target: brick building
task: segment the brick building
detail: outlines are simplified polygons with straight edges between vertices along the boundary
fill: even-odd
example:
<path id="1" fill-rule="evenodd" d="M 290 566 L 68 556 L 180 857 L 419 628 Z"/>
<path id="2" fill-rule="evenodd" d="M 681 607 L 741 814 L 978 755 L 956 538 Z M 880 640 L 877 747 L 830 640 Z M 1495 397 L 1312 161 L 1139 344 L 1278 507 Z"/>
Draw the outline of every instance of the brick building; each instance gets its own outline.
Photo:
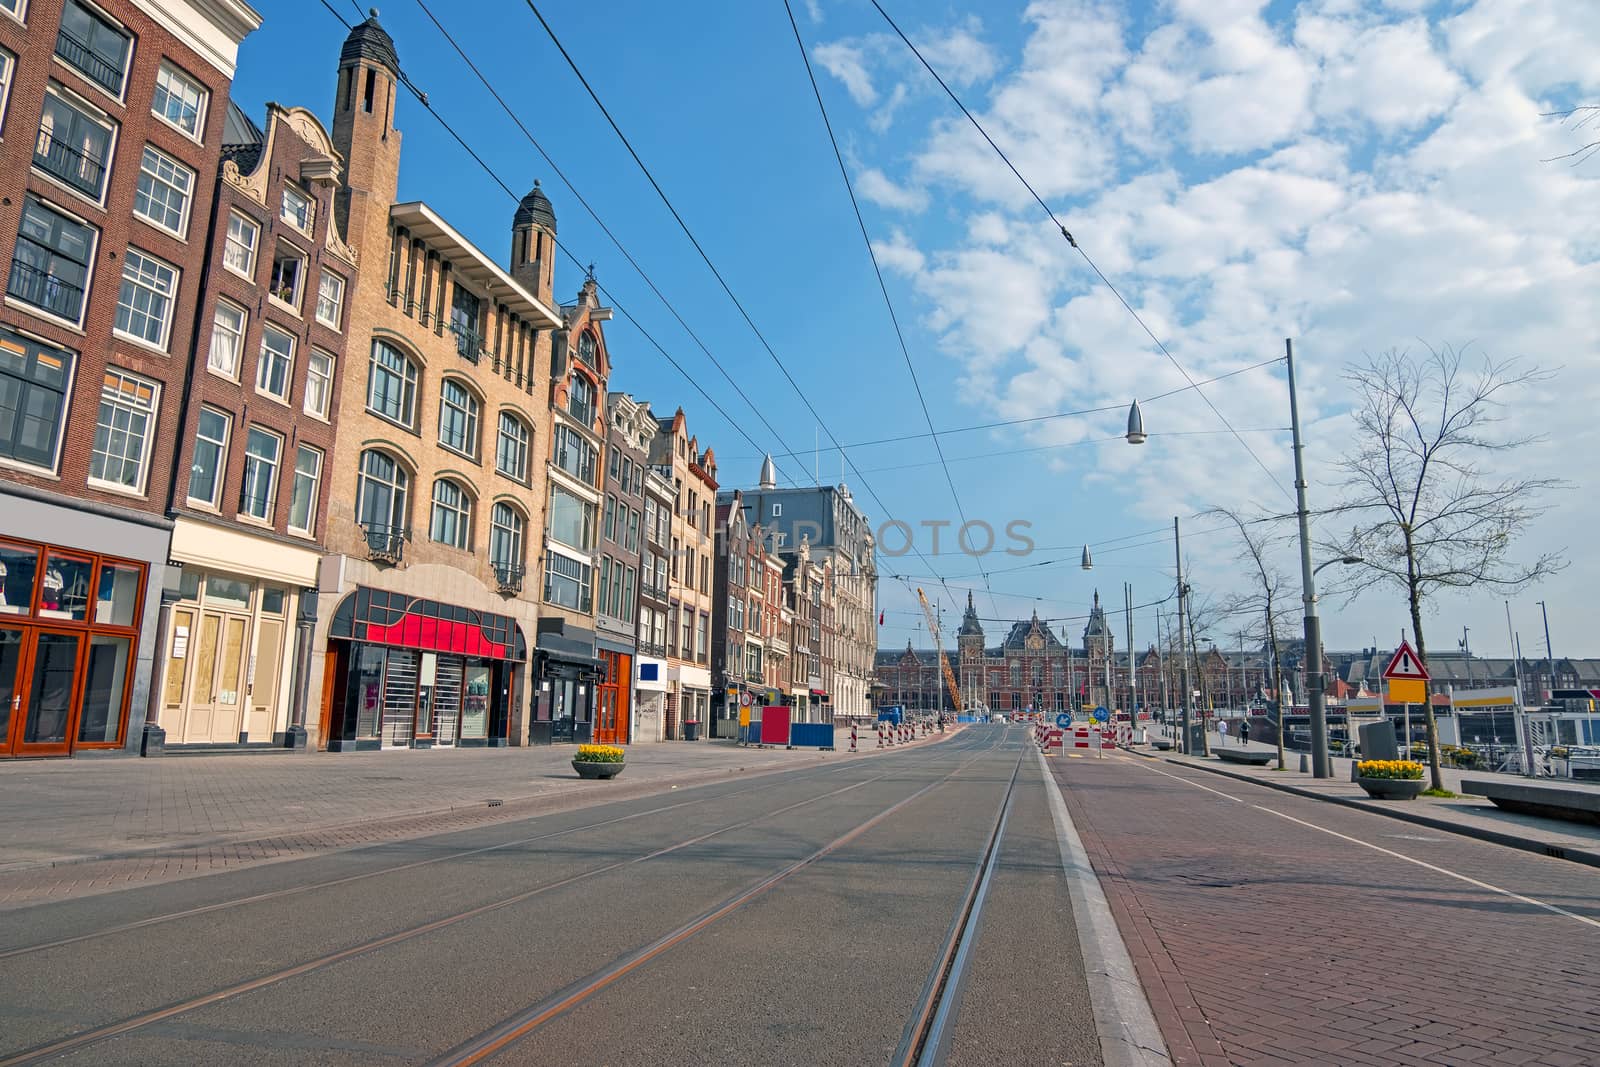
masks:
<path id="1" fill-rule="evenodd" d="M 643 487 L 643 536 L 641 550 L 638 616 L 638 652 L 634 672 L 635 741 L 660 741 L 665 739 L 669 665 L 666 659 L 670 624 L 670 564 L 674 493 L 671 481 L 658 466 L 651 465 L 647 454 Z M 659 427 L 648 405 L 625 398 L 634 408 L 633 417 L 646 440 L 651 439 Z"/>
<path id="2" fill-rule="evenodd" d="M 181 406 L 181 449 L 170 504 L 174 525 L 170 557 L 182 566 L 165 610 L 161 636 L 160 719 L 169 746 L 303 744 L 311 640 L 341 380 L 346 365 L 346 303 L 357 286 L 356 256 L 343 239 L 332 207 L 344 164 L 329 135 L 309 110 L 268 105 L 264 130 L 231 103 L 224 131 L 224 154 L 211 222 L 214 234 L 198 310 L 199 323 Z"/>
<path id="3" fill-rule="evenodd" d="M 526 582 L 528 558 L 542 518 L 548 449 L 538 432 L 547 422 L 551 335 L 565 323 L 552 304 L 554 216 L 538 189 L 522 200 L 511 220 L 511 267 L 503 268 L 425 203 L 398 200 L 401 133 L 394 122 L 401 90 L 395 44 L 373 16 L 352 29 L 339 54 L 332 140 L 346 167 L 335 208 L 363 274 L 346 310 L 347 366 L 341 380 L 339 429 L 331 465 L 315 640 L 323 694 L 314 737 L 331 749 L 518 745 L 527 739 L 527 663 L 539 613 L 539 588 Z"/>
<path id="4" fill-rule="evenodd" d="M 230 87 L 239 44 L 261 21 L 255 10 L 238 0 L 13 0 L 0 6 L 0 131 L 0 245 L 8 285 L 0 313 L 0 634 L 0 756 L 37 756 L 138 749 L 142 742 L 172 526 L 166 512 L 173 480 L 186 371 L 194 335 Z"/>
<path id="5" fill-rule="evenodd" d="M 712 523 L 717 491 L 716 463 L 712 448 L 701 449 L 697 438 L 690 435 L 681 407 L 671 417 L 657 417 L 658 431 L 651 445 L 650 465 L 672 484 L 673 496 L 670 530 L 667 644 L 667 682 L 664 737 L 672 740 L 686 735 L 681 723 L 706 724 L 711 710 L 712 681 L 710 655 L 713 603 L 711 582 L 713 548 Z"/>

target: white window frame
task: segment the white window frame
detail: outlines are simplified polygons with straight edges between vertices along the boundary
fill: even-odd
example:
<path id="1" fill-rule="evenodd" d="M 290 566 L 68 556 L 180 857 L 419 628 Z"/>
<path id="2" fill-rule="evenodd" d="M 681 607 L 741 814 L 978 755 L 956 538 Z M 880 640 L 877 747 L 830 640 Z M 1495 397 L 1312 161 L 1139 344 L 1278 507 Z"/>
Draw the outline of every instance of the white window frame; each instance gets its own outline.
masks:
<path id="1" fill-rule="evenodd" d="M 178 267 L 130 245 L 123 253 L 123 268 L 120 283 L 116 317 L 113 324 L 113 334 L 139 345 L 166 352 L 169 343 L 181 277 Z M 137 315 L 159 323 L 159 336 L 154 339 L 124 328 L 121 322 L 124 309 L 132 316 Z M 159 318 L 150 311 L 127 302 L 129 286 L 153 294 L 152 299 L 164 300 L 164 308 Z M 167 291 L 162 293 L 150 284 L 145 275 L 148 271 L 159 272 L 164 271 L 170 276 Z M 137 272 L 135 277 L 129 278 L 129 270 Z"/>
<path id="2" fill-rule="evenodd" d="M 187 236 L 195 187 L 195 172 L 178 160 L 150 144 L 146 144 L 142 150 L 139 175 L 134 201 L 133 213 L 157 228 L 183 239 Z M 145 191 L 146 181 L 154 185 L 159 185 L 181 197 L 181 206 L 177 228 L 168 226 L 165 220 L 139 209 L 140 197 L 151 199 Z M 187 188 L 181 188 L 170 179 L 159 172 L 162 163 L 169 166 L 174 174 L 187 178 Z M 157 169 L 152 171 L 152 155 Z"/>
<path id="3" fill-rule="evenodd" d="M 160 65 L 154 91 L 152 95 L 151 112 L 165 123 L 197 143 L 202 143 L 209 100 L 209 89 L 176 66 L 164 59 Z M 181 88 L 192 89 L 196 97 L 194 127 L 190 128 L 156 106 L 156 94 L 165 90 L 170 100 L 175 96 L 164 80 L 177 82 Z"/>
<path id="4" fill-rule="evenodd" d="M 286 404 L 293 388 L 294 368 L 294 354 L 297 340 L 293 334 L 269 323 L 264 324 L 261 343 L 258 353 L 258 366 L 256 380 L 256 392 Z M 275 359 L 284 359 L 286 363 L 284 370 L 284 392 L 280 394 L 272 392 L 268 385 L 269 355 Z M 289 343 L 287 356 L 268 348 L 268 333 L 276 333 L 288 339 Z"/>
<path id="5" fill-rule="evenodd" d="M 27 0 L 0 0 L 0 10 L 21 24 L 26 25 Z"/>
<path id="6" fill-rule="evenodd" d="M 295 260 L 299 265 L 296 272 L 291 300 L 286 300 L 281 297 L 274 286 L 274 280 L 270 275 L 268 282 L 268 299 L 279 306 L 291 311 L 298 316 L 306 293 L 306 276 L 309 269 L 309 257 L 295 246 L 280 242 L 275 249 L 273 264 L 273 274 L 277 272 L 277 265 L 280 260 L 287 259 Z"/>
<path id="7" fill-rule="evenodd" d="M 242 277 L 253 280 L 254 272 L 257 265 L 260 247 L 261 225 L 254 220 L 236 211 L 231 211 L 225 239 L 223 258 L 223 264 L 226 269 Z M 231 263 L 229 254 L 241 248 L 245 251 L 248 266 L 243 270 Z M 249 233 L 250 243 L 246 246 L 234 236 L 236 223 L 240 233 Z"/>
<path id="8" fill-rule="evenodd" d="M 252 424 L 247 427 L 247 434 L 244 451 L 238 518 L 271 525 L 275 517 L 278 487 L 284 455 L 285 440 L 282 435 L 261 426 Z M 270 473 L 267 482 L 265 500 L 265 515 L 259 515 L 247 509 L 247 502 L 252 499 L 249 493 L 253 479 L 252 470 L 270 462 Z M 274 443 L 276 448 L 270 461 L 256 455 L 251 450 L 251 438 L 257 433 Z"/>
<path id="9" fill-rule="evenodd" d="M 0 134 L 3 134 L 10 90 L 16 72 L 16 57 L 9 51 L 0 47 Z M 4 0 L 0 0 L 0 10 L 4 10 Z"/>
<path id="10" fill-rule="evenodd" d="M 279 218 L 297 231 L 309 236 L 314 228 L 316 215 L 316 202 L 314 198 L 293 185 L 286 182 L 283 187 L 280 203 Z M 299 202 L 295 209 L 291 210 L 291 198 Z"/>
<path id="11" fill-rule="evenodd" d="M 382 339 L 374 339 L 369 357 L 369 371 L 365 397 L 366 410 L 392 423 L 417 433 L 419 381 L 421 376 L 417 365 L 401 348 Z M 400 411 L 398 416 L 392 415 L 375 404 L 374 389 L 376 374 L 380 372 L 400 378 Z M 401 361 L 402 367 L 397 370 L 380 361 L 379 354 L 380 348 L 391 352 Z"/>
<path id="12" fill-rule="evenodd" d="M 211 373 L 230 381 L 239 382 L 249 324 L 249 311 L 229 300 L 219 298 L 214 309 L 213 324 L 207 355 L 207 370 Z M 233 336 L 233 363 L 231 372 L 217 362 L 219 332 L 232 335 L 232 328 L 222 326 L 219 320 L 224 313 L 237 314 L 239 324 L 237 334 Z"/>
<path id="13" fill-rule="evenodd" d="M 303 409 L 307 414 L 324 421 L 328 421 L 330 411 L 337 365 L 337 357 L 321 349 L 313 347 L 308 356 L 307 382 L 303 402 Z M 313 382 L 321 383 L 322 401 L 320 408 L 313 406 Z M 325 361 L 326 367 L 325 372 L 318 368 L 318 360 Z"/>
<path id="14" fill-rule="evenodd" d="M 341 329 L 344 296 L 346 291 L 346 283 L 343 277 L 334 272 L 324 269 L 319 276 L 319 281 L 315 317 L 318 322 L 336 331 Z M 337 286 L 335 294 L 330 300 L 326 295 L 325 287 L 331 282 Z M 324 304 L 331 305 L 331 314 L 324 315 Z"/>
<path id="15" fill-rule="evenodd" d="M 90 472 L 87 478 L 88 484 L 120 493 L 144 495 L 149 469 L 153 438 L 159 413 L 160 387 L 158 383 L 114 366 L 108 366 L 103 381 L 97 418 L 95 438 L 90 450 Z M 130 408 L 141 408 L 144 424 L 136 467 L 136 486 L 92 474 L 99 451 L 101 417 L 108 403 L 121 404 Z M 119 397 L 107 398 L 111 378 L 119 379 L 118 394 L 122 394 L 130 387 L 136 390 L 145 386 L 149 392 L 149 400 L 142 405 L 128 404 Z M 129 455 L 125 447 L 120 456 L 120 463 L 128 463 Z M 107 461 L 111 458 L 107 451 Z"/>
<path id="16" fill-rule="evenodd" d="M 525 562 L 526 535 L 528 520 L 515 508 L 503 501 L 495 502 L 491 512 L 490 560 L 492 564 L 505 567 L 522 566 Z M 508 544 L 512 550 L 508 556 L 496 550 L 503 544 Z M 511 517 L 512 522 L 502 522 L 502 515 Z"/>
<path id="17" fill-rule="evenodd" d="M 472 542 L 473 501 L 470 493 L 460 481 L 449 477 L 442 477 L 435 480 L 430 497 L 429 526 L 429 541 L 465 551 L 470 551 Z M 455 540 L 439 536 L 438 518 L 442 512 L 453 518 L 455 527 Z M 456 495 L 453 501 L 440 499 L 441 489 Z"/>
<path id="18" fill-rule="evenodd" d="M 291 488 L 291 495 L 287 523 L 287 530 L 313 537 L 315 531 L 315 522 L 319 503 L 320 485 L 325 458 L 323 450 L 305 444 L 298 444 L 296 451 L 296 460 Z M 294 514 L 296 502 L 303 479 L 310 482 L 310 497 L 305 526 L 296 525 Z M 309 474 L 301 468 L 301 458 L 308 456 L 315 457 L 315 471 Z"/>
<path id="19" fill-rule="evenodd" d="M 187 502 L 213 510 L 219 508 L 219 500 L 226 481 L 228 451 L 231 439 L 232 416 L 228 412 L 206 405 L 201 405 L 201 420 L 208 412 L 222 418 L 223 428 L 221 440 L 205 437 L 201 430 L 201 423 L 197 422 L 195 434 L 195 445 L 191 452 L 191 467 L 186 496 Z M 194 495 L 195 465 L 193 458 L 202 440 L 217 445 L 217 469 L 215 473 L 211 500 Z"/>

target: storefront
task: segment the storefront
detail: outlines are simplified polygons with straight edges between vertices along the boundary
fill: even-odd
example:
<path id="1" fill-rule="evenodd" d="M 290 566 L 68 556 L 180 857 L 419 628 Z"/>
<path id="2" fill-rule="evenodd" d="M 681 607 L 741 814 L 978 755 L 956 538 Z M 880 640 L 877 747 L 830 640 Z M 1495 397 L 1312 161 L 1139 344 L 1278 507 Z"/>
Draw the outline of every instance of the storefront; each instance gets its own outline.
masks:
<path id="1" fill-rule="evenodd" d="M 0 541 L 0 757 L 66 756 L 78 752 L 116 750 L 129 744 L 130 710 L 135 707 L 135 679 L 150 567 L 144 562 L 54 545 L 9 538 Z"/>
<path id="2" fill-rule="evenodd" d="M 563 617 L 540 618 L 537 646 L 535 650 L 533 707 L 528 739 L 530 744 L 587 743 L 594 738 L 595 714 L 600 684 L 605 676 L 606 664 L 597 654 L 594 631 L 567 623 Z"/>
<path id="3" fill-rule="evenodd" d="M 628 744 L 631 739 L 632 713 L 632 687 L 634 656 L 632 648 L 613 647 L 602 637 L 598 641 L 597 655 L 603 666 L 603 673 L 598 682 L 593 738 L 598 744 Z"/>
<path id="4" fill-rule="evenodd" d="M 634 743 L 663 741 L 666 722 L 667 682 L 668 663 L 658 658 L 639 657 L 635 665 L 634 720 L 632 738 Z"/>
<path id="5" fill-rule="evenodd" d="M 699 739 L 704 739 L 711 710 L 711 675 L 707 668 L 687 665 L 673 665 L 669 672 L 669 681 L 674 683 L 669 698 L 668 717 L 668 738 L 673 739 L 687 739 L 691 734 Z"/>
<path id="6" fill-rule="evenodd" d="M 359 585 L 340 602 L 332 617 L 325 668 L 322 734 L 330 751 L 393 748 L 499 747 L 506 744 L 519 671 L 527 659 L 527 644 L 515 620 L 509 617 Z"/>

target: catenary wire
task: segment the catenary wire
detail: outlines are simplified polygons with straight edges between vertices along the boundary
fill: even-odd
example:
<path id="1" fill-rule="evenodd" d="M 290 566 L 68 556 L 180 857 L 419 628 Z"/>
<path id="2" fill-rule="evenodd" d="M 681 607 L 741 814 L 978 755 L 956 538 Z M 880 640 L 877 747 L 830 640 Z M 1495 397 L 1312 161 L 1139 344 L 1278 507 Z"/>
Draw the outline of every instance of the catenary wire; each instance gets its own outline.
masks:
<path id="1" fill-rule="evenodd" d="M 1077 241 L 1072 234 L 955 93 L 877 0 L 872 0 L 873 5 L 890 26 L 1042 208 L 1061 234 L 1168 360 L 1196 390 L 1216 417 L 1231 431 L 1233 426 L 1205 393 L 1200 390 L 1189 373 Z M 1233 436 L 1280 491 L 1293 499 L 1288 490 L 1238 432 L 1234 431 Z"/>

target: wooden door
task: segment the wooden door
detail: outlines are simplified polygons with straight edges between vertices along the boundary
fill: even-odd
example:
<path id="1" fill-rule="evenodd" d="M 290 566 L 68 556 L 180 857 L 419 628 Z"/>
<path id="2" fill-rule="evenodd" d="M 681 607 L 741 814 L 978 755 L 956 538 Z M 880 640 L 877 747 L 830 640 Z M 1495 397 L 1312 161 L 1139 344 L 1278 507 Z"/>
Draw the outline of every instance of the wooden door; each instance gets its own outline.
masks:
<path id="1" fill-rule="evenodd" d="M 20 648 L 14 645 L 12 655 L 17 674 L 11 695 L 11 754 L 19 756 L 64 755 L 70 750 L 85 635 L 81 633 L 40 628 L 23 632 Z"/>
<path id="2" fill-rule="evenodd" d="M 0 626 L 0 756 L 12 756 L 16 733 L 20 734 L 27 689 L 26 650 L 28 634 L 20 628 Z"/>
<path id="3" fill-rule="evenodd" d="M 278 700 L 284 678 L 281 670 L 284 623 L 281 619 L 266 617 L 259 620 L 255 653 L 252 659 L 249 688 L 249 715 L 246 728 L 250 742 L 270 741 L 276 724 Z"/>

